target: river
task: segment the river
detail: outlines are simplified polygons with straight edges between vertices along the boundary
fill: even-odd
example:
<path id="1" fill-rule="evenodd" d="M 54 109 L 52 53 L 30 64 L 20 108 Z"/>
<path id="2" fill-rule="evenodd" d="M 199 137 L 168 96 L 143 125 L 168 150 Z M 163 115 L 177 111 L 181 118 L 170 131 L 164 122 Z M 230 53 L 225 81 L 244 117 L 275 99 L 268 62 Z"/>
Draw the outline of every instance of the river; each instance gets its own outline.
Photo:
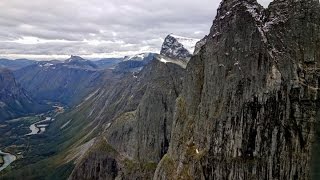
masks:
<path id="1" fill-rule="evenodd" d="M 49 124 L 45 124 L 39 125 L 39 124 L 48 122 L 46 123 L 49 123 L 51 121 L 52 121 L 54 120 L 50 117 L 46 117 L 46 119 L 35 123 L 30 126 L 29 129 L 32 131 L 28 134 L 25 135 L 27 136 L 34 135 L 43 133 L 44 132 L 45 132 L 47 126 L 49 126 Z"/>
<path id="2" fill-rule="evenodd" d="M 6 167 L 7 167 L 13 162 L 17 159 L 16 156 L 12 155 L 13 154 L 2 152 L 0 149 L 0 156 L 2 156 L 4 161 L 4 164 L 0 167 L 0 171 L 4 170 Z"/>

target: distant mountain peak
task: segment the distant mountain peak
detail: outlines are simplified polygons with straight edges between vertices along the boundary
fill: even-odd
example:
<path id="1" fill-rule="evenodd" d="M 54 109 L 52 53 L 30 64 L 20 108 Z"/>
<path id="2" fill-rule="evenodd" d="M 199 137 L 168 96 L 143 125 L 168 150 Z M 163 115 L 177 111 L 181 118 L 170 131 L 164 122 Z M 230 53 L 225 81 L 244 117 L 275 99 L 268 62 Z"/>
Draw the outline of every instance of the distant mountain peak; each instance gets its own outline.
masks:
<path id="1" fill-rule="evenodd" d="M 139 53 L 141 54 L 137 54 L 132 56 L 125 56 L 123 61 L 142 61 L 146 58 L 153 55 L 152 53 Z"/>
<path id="2" fill-rule="evenodd" d="M 155 55 L 156 54 L 148 52 L 150 53 L 142 53 L 131 56 L 125 56 L 122 62 L 119 63 L 115 68 L 114 72 L 122 73 L 125 72 L 137 72 L 141 71 L 143 67 L 150 63 L 154 58 Z"/>
<path id="3" fill-rule="evenodd" d="M 69 59 L 65 60 L 64 66 L 72 67 L 77 68 L 95 69 L 99 68 L 95 65 L 92 61 L 88 60 L 85 59 L 79 56 L 70 55 L 72 56 Z"/>
<path id="4" fill-rule="evenodd" d="M 71 55 L 71 57 L 65 61 L 66 63 L 76 61 L 88 61 L 79 56 Z"/>
<path id="5" fill-rule="evenodd" d="M 198 39 L 186 37 L 181 36 L 173 34 L 170 34 L 168 35 L 174 38 L 180 43 L 182 44 L 184 48 L 188 50 L 191 53 L 189 54 L 193 54 L 195 47 L 196 43 L 201 39 Z"/>
<path id="6" fill-rule="evenodd" d="M 172 34 L 169 34 L 165 39 L 163 44 L 161 50 L 160 54 L 166 56 L 170 58 L 179 59 L 189 60 L 193 54 L 196 44 L 199 40 L 199 39 L 184 37 Z"/>

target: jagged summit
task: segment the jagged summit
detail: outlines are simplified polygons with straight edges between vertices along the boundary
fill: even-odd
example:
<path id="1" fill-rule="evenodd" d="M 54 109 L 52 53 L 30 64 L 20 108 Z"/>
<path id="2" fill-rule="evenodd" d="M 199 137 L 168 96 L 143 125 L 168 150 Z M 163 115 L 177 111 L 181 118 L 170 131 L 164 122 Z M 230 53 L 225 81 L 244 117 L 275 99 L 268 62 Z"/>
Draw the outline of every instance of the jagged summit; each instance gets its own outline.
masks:
<path id="1" fill-rule="evenodd" d="M 193 53 L 195 48 L 195 44 L 200 40 L 198 39 L 185 37 L 172 34 L 168 35 L 176 39 L 178 42 L 182 44 L 184 48 L 188 50 L 191 54 Z"/>
<path id="2" fill-rule="evenodd" d="M 77 61 L 88 61 L 79 56 L 71 55 L 72 56 L 68 59 L 64 61 L 67 63 Z"/>
<path id="3" fill-rule="evenodd" d="M 236 14 L 239 13 L 249 12 L 253 18 L 258 21 L 262 21 L 263 17 L 262 12 L 263 14 L 264 8 L 264 7 L 259 4 L 256 0 L 225 0 L 223 1 L 222 1 L 218 9 L 216 19 L 215 17 L 215 22 L 221 20 L 223 20 L 228 17 L 231 17 Z"/>
<path id="4" fill-rule="evenodd" d="M 171 34 L 169 34 L 165 39 L 163 44 L 161 50 L 160 54 L 166 56 L 170 58 L 177 59 L 182 59 L 188 61 L 191 57 L 194 51 L 196 43 L 200 40 L 199 39 L 189 38 Z"/>
<path id="5" fill-rule="evenodd" d="M 265 32 L 269 30 L 271 26 L 275 24 L 282 23 L 287 20 L 291 16 L 295 14 L 299 14 L 302 10 L 303 11 L 310 9 L 319 8 L 319 0 L 275 0 L 271 2 L 267 8 L 265 8 L 256 1 L 258 0 L 225 0 L 220 3 L 215 20 L 214 19 L 214 24 L 212 28 L 218 27 L 219 21 L 229 21 L 228 17 L 231 17 L 237 14 L 246 12 L 250 14 L 254 19 L 261 30 L 258 31 Z"/>
<path id="6" fill-rule="evenodd" d="M 159 164 L 153 179 L 183 179 L 197 177 L 201 179 L 311 179 L 311 170 L 310 165 L 314 159 L 319 169 L 319 150 L 316 155 L 312 154 L 315 139 L 319 148 L 319 138 L 315 136 L 318 122 L 319 100 L 320 28 L 320 13 L 319 2 L 311 0 L 277 0 L 269 5 L 266 10 L 255 1 L 247 0 L 226 0 L 221 3 L 218 13 L 206 42 L 199 53 L 194 55 L 188 64 L 182 92 L 176 104 L 176 112 L 170 145 L 168 153 Z"/>

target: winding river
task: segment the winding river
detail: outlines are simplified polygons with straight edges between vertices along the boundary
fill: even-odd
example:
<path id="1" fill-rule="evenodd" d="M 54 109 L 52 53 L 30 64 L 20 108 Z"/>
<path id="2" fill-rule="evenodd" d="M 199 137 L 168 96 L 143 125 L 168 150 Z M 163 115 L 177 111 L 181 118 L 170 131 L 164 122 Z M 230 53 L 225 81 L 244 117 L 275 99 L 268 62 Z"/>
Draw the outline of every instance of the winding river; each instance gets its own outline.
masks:
<path id="1" fill-rule="evenodd" d="M 46 119 L 35 123 L 30 126 L 29 129 L 32 131 L 28 134 L 25 135 L 27 136 L 34 135 L 43 133 L 44 132 L 45 132 L 47 126 L 49 126 L 48 124 L 44 124 L 40 125 L 38 124 L 49 122 L 54 120 L 50 117 L 46 117 Z"/>
<path id="2" fill-rule="evenodd" d="M 5 169 L 7 167 L 13 162 L 17 159 L 16 156 L 12 155 L 13 154 L 2 152 L 0 149 L 0 156 L 2 156 L 4 161 L 3 165 L 1 166 L 0 167 L 0 171 L 1 171 Z"/>

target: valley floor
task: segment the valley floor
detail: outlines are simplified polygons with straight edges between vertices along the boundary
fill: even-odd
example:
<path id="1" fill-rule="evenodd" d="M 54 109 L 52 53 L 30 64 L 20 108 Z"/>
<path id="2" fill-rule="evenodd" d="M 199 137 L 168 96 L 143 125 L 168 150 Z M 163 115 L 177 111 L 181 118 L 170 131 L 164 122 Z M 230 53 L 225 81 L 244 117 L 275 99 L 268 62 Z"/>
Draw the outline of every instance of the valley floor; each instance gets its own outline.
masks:
<path id="1" fill-rule="evenodd" d="M 9 166 L 12 162 L 14 162 L 17 158 L 16 156 L 9 153 L 5 153 L 0 150 L 0 154 L 1 156 L 0 160 L 1 158 L 3 162 L 1 166 L 0 167 L 0 171 L 4 170 L 5 168 Z M 1 163 L 1 159 L 0 161 Z"/>
<path id="2" fill-rule="evenodd" d="M 55 119 L 51 117 L 53 117 L 60 113 L 62 107 L 57 106 L 55 110 L 37 115 L 19 118 L 6 121 L 0 123 L 0 134 L 3 134 L 5 136 L 0 137 L 0 175 L 10 171 L 10 169 L 22 167 L 29 164 L 42 158 L 39 156 L 44 148 L 40 149 L 36 147 L 41 145 L 40 140 L 46 137 L 45 131 Z M 17 161 L 14 163 L 12 162 Z"/>

